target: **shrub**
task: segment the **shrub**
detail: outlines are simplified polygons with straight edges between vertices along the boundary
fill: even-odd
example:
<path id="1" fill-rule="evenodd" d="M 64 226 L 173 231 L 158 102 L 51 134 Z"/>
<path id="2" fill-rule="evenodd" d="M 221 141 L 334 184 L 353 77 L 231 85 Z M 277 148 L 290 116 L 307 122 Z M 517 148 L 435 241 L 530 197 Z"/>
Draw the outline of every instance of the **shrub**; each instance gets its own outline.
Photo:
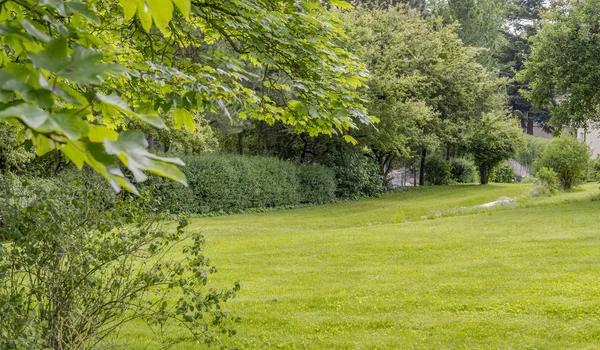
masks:
<path id="1" fill-rule="evenodd" d="M 451 179 L 459 183 L 471 183 L 476 181 L 477 169 L 473 161 L 465 158 L 454 158 L 450 160 L 451 174 Z"/>
<path id="2" fill-rule="evenodd" d="M 535 164 L 536 174 L 538 169 L 545 167 L 552 169 L 557 174 L 559 183 L 562 188 L 567 189 L 577 185 L 584 179 L 589 160 L 589 148 L 585 143 L 580 141 L 573 137 L 559 137 L 548 144 L 541 156 Z"/>
<path id="3" fill-rule="evenodd" d="M 424 178 L 426 183 L 432 185 L 440 185 L 449 184 L 451 177 L 451 167 L 449 163 L 441 156 L 437 154 L 433 154 L 427 158 L 425 164 L 425 171 Z"/>
<path id="4" fill-rule="evenodd" d="M 595 158 L 597 159 L 592 160 L 589 162 L 588 173 L 588 180 L 591 181 L 595 181 L 600 182 L 600 157 Z"/>
<path id="5" fill-rule="evenodd" d="M 545 167 L 541 167 L 536 173 L 536 187 L 534 190 L 539 194 L 546 194 L 554 192 L 558 190 L 558 186 L 559 182 L 557 173 L 551 169 Z"/>
<path id="6" fill-rule="evenodd" d="M 216 212 L 237 212 L 252 208 L 265 208 L 297 205 L 303 203 L 321 204 L 331 201 L 335 192 L 335 184 L 333 171 L 323 166 L 311 166 L 299 165 L 269 157 L 254 157 L 235 155 L 214 154 L 197 156 L 183 156 L 186 166 L 182 169 L 188 180 L 188 188 L 154 175 L 144 186 L 153 187 L 153 196 L 157 198 L 159 208 L 174 213 L 184 212 L 205 214 Z"/>
<path id="7" fill-rule="evenodd" d="M 318 203 L 316 204 L 329 203 L 335 199 L 335 192 L 336 186 L 335 173 L 333 170 L 321 165 L 311 164 L 313 165 L 303 165 L 298 168 L 298 173 L 300 184 L 301 203 Z"/>
<path id="8" fill-rule="evenodd" d="M 517 175 L 514 170 L 513 167 L 508 164 L 501 164 L 494 168 L 492 172 L 491 178 L 492 182 L 501 183 L 513 183 L 517 180 Z"/>
<path id="9" fill-rule="evenodd" d="M 157 340 L 167 347 L 175 334 L 161 333 L 165 330 L 174 329 L 177 337 L 192 339 L 203 343 L 221 345 L 222 334 L 233 334 L 230 317 L 221 310 L 221 304 L 236 293 L 240 285 L 228 290 L 206 290 L 205 285 L 211 272 L 216 271 L 202 253 L 204 241 L 202 235 L 185 233 L 186 220 L 181 220 L 177 229 L 161 224 L 163 217 L 152 214 L 150 200 L 130 197 L 122 200 L 117 199 L 110 210 L 104 210 L 97 205 L 97 193 L 82 191 L 78 181 L 67 186 L 55 179 L 30 179 L 25 183 L 14 177 L 2 177 L 0 181 L 0 286 L 0 349 L 85 349 L 114 347 L 115 333 L 130 320 L 142 320 L 153 327 L 162 338 Z M 179 254 L 165 259 L 167 253 L 171 254 L 175 250 L 180 250 Z"/>
<path id="10" fill-rule="evenodd" d="M 339 152 L 325 160 L 325 164 L 334 170 L 336 181 L 336 197 L 347 199 L 356 199 L 362 197 L 374 196 L 384 191 L 383 179 L 376 161 L 357 153 L 345 152 Z"/>

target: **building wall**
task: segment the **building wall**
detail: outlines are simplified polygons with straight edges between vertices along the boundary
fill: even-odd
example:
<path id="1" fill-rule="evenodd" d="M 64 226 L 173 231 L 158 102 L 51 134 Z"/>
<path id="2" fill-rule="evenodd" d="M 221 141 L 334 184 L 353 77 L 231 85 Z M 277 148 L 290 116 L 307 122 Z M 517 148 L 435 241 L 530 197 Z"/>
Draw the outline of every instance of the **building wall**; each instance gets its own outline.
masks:
<path id="1" fill-rule="evenodd" d="M 577 135 L 576 135 L 579 140 L 584 141 L 590 146 L 591 152 L 591 156 L 593 159 L 597 158 L 600 154 L 600 130 L 595 128 L 589 130 L 581 129 L 577 129 Z"/>

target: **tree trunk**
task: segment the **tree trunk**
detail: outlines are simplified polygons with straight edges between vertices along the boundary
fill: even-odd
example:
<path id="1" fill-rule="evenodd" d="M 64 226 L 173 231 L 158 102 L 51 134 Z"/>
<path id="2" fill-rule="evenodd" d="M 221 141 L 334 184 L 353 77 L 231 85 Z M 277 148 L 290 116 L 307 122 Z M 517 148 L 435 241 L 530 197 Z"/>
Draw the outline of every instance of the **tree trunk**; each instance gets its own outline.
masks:
<path id="1" fill-rule="evenodd" d="M 243 153 L 243 134 L 241 131 L 239 134 L 238 132 L 237 149 L 239 154 L 242 155 Z"/>
<path id="2" fill-rule="evenodd" d="M 424 173 L 425 161 L 427 153 L 427 152 L 426 148 L 422 148 L 420 163 L 419 174 L 419 184 L 420 186 L 424 186 Z"/>
<path id="3" fill-rule="evenodd" d="M 488 184 L 489 181 L 490 171 L 489 167 L 485 166 L 486 165 L 481 165 L 479 168 L 480 181 L 481 185 L 485 185 Z"/>
<path id="4" fill-rule="evenodd" d="M 525 117 L 527 121 L 527 134 L 532 135 L 533 135 L 534 125 L 534 121 L 531 119 L 529 119 L 529 111 L 525 112 Z"/>

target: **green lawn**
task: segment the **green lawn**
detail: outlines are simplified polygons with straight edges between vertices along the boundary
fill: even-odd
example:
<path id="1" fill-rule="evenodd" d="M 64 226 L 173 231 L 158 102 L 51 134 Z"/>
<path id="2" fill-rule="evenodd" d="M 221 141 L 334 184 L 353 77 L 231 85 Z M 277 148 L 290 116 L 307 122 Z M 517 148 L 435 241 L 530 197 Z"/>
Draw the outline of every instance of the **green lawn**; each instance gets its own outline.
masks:
<path id="1" fill-rule="evenodd" d="M 598 349 L 600 344 L 600 201 L 591 200 L 599 193 L 597 184 L 587 185 L 582 189 L 545 198 L 525 199 L 530 185 L 494 185 L 485 186 L 451 186 L 421 189 L 385 195 L 379 198 L 293 210 L 195 219 L 192 226 L 204 232 L 208 243 L 207 254 L 220 271 L 212 280 L 218 285 L 228 286 L 238 279 L 243 287 L 239 297 L 227 303 L 227 309 L 243 319 L 231 343 L 239 348 L 340 349 Z M 464 208 L 496 200 L 502 196 L 519 197 L 516 206 L 482 210 L 468 210 Z M 143 337 L 142 329 L 130 336 Z M 185 349 L 197 349 L 194 344 Z"/>

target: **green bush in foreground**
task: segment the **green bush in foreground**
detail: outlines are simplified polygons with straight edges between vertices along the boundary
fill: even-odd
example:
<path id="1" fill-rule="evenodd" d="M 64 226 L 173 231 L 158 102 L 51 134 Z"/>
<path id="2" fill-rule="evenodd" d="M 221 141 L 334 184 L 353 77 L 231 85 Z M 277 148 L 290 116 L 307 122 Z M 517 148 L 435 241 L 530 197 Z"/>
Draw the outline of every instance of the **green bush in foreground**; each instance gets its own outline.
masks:
<path id="1" fill-rule="evenodd" d="M 583 181 L 589 160 L 589 148 L 585 143 L 580 141 L 573 137 L 561 137 L 554 140 L 547 145 L 541 156 L 535 164 L 536 174 L 538 169 L 545 167 L 552 169 L 557 175 L 560 186 L 565 189 L 569 189 L 577 185 Z"/>
<path id="2" fill-rule="evenodd" d="M 176 213 L 181 212 L 204 214 L 219 212 L 237 212 L 253 208 L 268 208 L 298 205 L 303 203 L 316 204 L 333 201 L 336 187 L 334 172 L 326 167 L 317 165 L 300 165 L 268 157 L 253 157 L 237 155 L 214 154 L 212 155 L 188 156 L 182 157 L 186 164 L 183 170 L 188 180 L 189 188 L 158 177 L 152 177 L 146 186 L 153 186 L 152 195 L 158 199 L 158 208 Z"/>
<path id="3" fill-rule="evenodd" d="M 239 285 L 230 290 L 208 290 L 205 286 L 210 274 L 216 271 L 203 254 L 204 238 L 198 233 L 188 234 L 183 230 L 188 221 L 182 220 L 176 229 L 162 223 L 165 217 L 151 214 L 152 203 L 142 198 L 116 200 L 111 209 L 106 209 L 94 191 L 85 191 L 78 181 L 66 184 L 51 180 L 28 179 L 27 183 L 12 177 L 0 177 L 0 349 L 101 349 L 115 346 L 115 335 L 125 323 L 136 320 L 147 323 L 163 349 L 185 339 L 222 346 L 223 334 L 235 334 L 230 318 L 221 308 L 223 302 L 235 295 Z M 166 260 L 165 255 L 179 249 L 178 258 Z M 175 292 L 178 298 L 171 299 Z"/>

